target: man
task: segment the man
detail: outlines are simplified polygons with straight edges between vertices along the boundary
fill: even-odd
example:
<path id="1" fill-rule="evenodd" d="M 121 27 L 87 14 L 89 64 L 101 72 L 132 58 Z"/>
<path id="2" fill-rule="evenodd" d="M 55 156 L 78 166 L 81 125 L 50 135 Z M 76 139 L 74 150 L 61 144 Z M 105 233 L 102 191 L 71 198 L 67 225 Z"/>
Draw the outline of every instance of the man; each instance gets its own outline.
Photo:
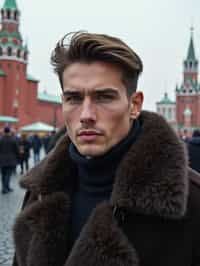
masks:
<path id="1" fill-rule="evenodd" d="M 45 266 L 77 266 L 81 265 L 94 266 L 147 266 L 200 265 L 199 241 L 200 237 L 200 199 L 199 188 L 195 181 L 200 177 L 188 168 L 188 163 L 183 144 L 162 117 L 156 114 L 142 111 L 143 93 L 136 90 L 138 77 L 142 71 L 142 61 L 134 51 L 119 39 L 106 35 L 78 32 L 73 35 L 69 43 L 65 44 L 65 38 L 58 43 L 52 55 L 52 62 L 59 79 L 62 90 L 62 105 L 67 134 L 59 140 L 55 147 L 40 164 L 30 171 L 20 184 L 28 190 L 21 213 L 17 219 L 14 228 L 14 236 L 16 251 L 14 266 L 40 265 Z"/>
<path id="2" fill-rule="evenodd" d="M 192 137 L 187 143 L 188 148 L 189 156 L 190 167 L 195 170 L 199 172 L 200 174 L 200 130 L 196 130 L 198 129 L 194 130 Z"/>
<path id="3" fill-rule="evenodd" d="M 14 137 L 11 136 L 10 128 L 5 126 L 4 130 L 4 134 L 0 139 L 0 161 L 2 190 L 2 194 L 5 194 L 9 192 L 12 192 L 13 190 L 10 186 L 10 181 L 12 173 L 16 166 L 18 162 L 19 156 L 17 142 Z"/>

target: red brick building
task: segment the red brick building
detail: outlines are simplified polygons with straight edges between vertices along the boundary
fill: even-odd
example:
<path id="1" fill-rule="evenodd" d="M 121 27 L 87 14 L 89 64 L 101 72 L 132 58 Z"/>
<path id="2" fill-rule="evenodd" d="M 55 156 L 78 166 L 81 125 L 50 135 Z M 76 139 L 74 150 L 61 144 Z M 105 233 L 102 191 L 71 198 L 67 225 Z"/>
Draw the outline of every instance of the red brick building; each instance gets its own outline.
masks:
<path id="1" fill-rule="evenodd" d="M 9 117 L 18 119 L 16 126 L 18 128 L 27 124 L 40 121 L 55 126 L 60 126 L 62 123 L 61 102 L 60 98 L 46 93 L 38 93 L 38 83 L 39 81 L 27 73 L 28 56 L 29 52 L 26 44 L 24 44 L 23 39 L 19 30 L 20 22 L 20 12 L 17 6 L 16 0 L 5 0 L 4 4 L 1 10 L 0 48 L 0 114 L 1 118 Z"/>
<path id="2" fill-rule="evenodd" d="M 185 128 L 188 132 L 192 132 L 195 128 L 200 128 L 200 85 L 198 81 L 198 60 L 195 53 L 193 37 L 193 29 L 191 35 L 187 56 L 183 63 L 183 81 L 180 87 L 178 85 L 176 88 L 176 109 L 177 131 L 183 131 Z"/>
<path id="3" fill-rule="evenodd" d="M 181 134 L 182 132 L 187 131 L 190 137 L 194 129 L 200 128 L 200 85 L 198 81 L 198 60 L 196 56 L 194 45 L 193 34 L 193 28 L 191 31 L 191 36 L 186 58 L 183 62 L 183 80 L 180 86 L 177 85 L 175 90 L 176 96 L 176 101 L 174 102 L 169 99 L 166 95 L 161 101 L 156 104 L 157 108 L 157 112 L 164 116 L 169 123 L 175 128 L 175 130 Z M 176 119 L 170 119 L 175 118 Z"/>

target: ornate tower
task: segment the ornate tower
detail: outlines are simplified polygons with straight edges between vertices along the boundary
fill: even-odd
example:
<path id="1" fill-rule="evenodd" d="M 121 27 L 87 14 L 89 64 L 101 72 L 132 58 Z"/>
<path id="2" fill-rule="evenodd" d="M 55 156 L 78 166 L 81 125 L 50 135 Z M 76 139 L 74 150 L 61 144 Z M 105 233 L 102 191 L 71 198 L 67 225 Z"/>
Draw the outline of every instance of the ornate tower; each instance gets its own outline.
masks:
<path id="1" fill-rule="evenodd" d="M 1 10 L 1 18 L 0 41 L 0 99 L 0 113 L 4 115 L 10 115 L 8 116 L 18 117 L 20 110 L 23 106 L 20 104 L 22 96 L 22 91 L 24 88 L 26 80 L 26 72 L 28 57 L 28 51 L 27 46 L 23 44 L 23 40 L 21 34 L 19 30 L 20 20 L 20 12 L 18 8 L 15 0 L 5 0 L 4 4 Z"/>
<path id="2" fill-rule="evenodd" d="M 184 61 L 183 63 L 184 71 L 184 84 L 187 86 L 185 87 L 190 87 L 190 84 L 195 85 L 198 83 L 198 60 L 196 59 L 194 46 L 193 37 L 193 28 L 191 28 L 191 35 L 190 42 L 188 50 L 187 57 Z"/>
<path id="3" fill-rule="evenodd" d="M 188 49 L 187 56 L 183 63 L 183 82 L 181 86 L 176 88 L 176 116 L 177 120 L 178 130 L 188 129 L 186 130 L 191 131 L 195 128 L 200 126 L 200 116 L 199 118 L 200 110 L 200 85 L 198 82 L 198 61 L 195 54 L 193 31 L 193 28 L 191 28 L 191 35 Z M 190 123 L 186 122 L 190 117 Z"/>

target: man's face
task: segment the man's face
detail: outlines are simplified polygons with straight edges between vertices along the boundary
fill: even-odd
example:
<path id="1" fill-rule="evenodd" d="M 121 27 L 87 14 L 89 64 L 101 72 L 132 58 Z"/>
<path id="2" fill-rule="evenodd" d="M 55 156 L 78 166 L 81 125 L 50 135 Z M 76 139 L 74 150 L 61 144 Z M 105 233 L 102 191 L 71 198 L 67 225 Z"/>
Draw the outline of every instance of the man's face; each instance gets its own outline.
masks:
<path id="1" fill-rule="evenodd" d="M 65 69 L 63 76 L 63 114 L 67 129 L 68 135 L 80 154 L 87 156 L 97 156 L 102 155 L 111 149 L 114 145 L 118 143 L 127 135 L 132 124 L 132 119 L 137 111 L 132 100 L 128 100 L 125 86 L 122 81 L 121 73 L 115 66 L 108 64 L 99 62 L 95 62 L 90 64 L 82 63 L 74 63 Z"/>

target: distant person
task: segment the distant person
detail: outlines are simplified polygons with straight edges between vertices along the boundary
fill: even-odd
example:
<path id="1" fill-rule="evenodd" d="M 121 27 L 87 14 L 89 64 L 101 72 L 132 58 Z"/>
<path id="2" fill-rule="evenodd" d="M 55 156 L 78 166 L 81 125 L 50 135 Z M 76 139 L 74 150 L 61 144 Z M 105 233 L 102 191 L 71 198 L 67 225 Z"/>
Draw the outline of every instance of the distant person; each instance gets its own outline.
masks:
<path id="1" fill-rule="evenodd" d="M 53 138 L 54 138 L 56 131 L 54 130 L 50 132 L 50 133 L 43 137 L 43 144 L 46 155 L 51 149 L 51 143 Z"/>
<path id="2" fill-rule="evenodd" d="M 27 138 L 26 134 L 22 134 L 20 138 L 19 139 L 18 143 L 19 151 L 19 159 L 21 171 L 21 175 L 22 173 L 23 175 L 25 168 L 27 172 L 29 168 L 30 146 L 30 143 Z"/>
<path id="3" fill-rule="evenodd" d="M 11 136 L 11 132 L 9 127 L 5 127 L 3 136 L 0 139 L 0 161 L 1 175 L 2 193 L 5 194 L 12 191 L 13 190 L 10 186 L 10 182 L 11 176 L 18 162 L 19 157 L 18 148 L 17 142 L 15 137 Z"/>
<path id="4" fill-rule="evenodd" d="M 65 134 L 66 132 L 66 127 L 64 126 L 62 127 L 55 133 L 51 135 L 51 138 L 49 142 L 47 152 L 49 152 L 55 147 L 56 143 L 59 139 L 59 138 Z"/>
<path id="5" fill-rule="evenodd" d="M 31 144 L 33 151 L 34 160 L 34 164 L 37 164 L 40 160 L 40 155 L 42 144 L 40 137 L 36 134 L 34 134 L 32 138 L 32 142 Z"/>
<path id="6" fill-rule="evenodd" d="M 188 142 L 190 138 L 189 138 L 188 134 L 188 130 L 186 129 L 184 129 L 181 136 L 181 138 L 186 144 Z"/>
<path id="7" fill-rule="evenodd" d="M 194 130 L 192 137 L 188 142 L 187 144 L 188 144 L 189 160 L 191 168 L 192 168 L 200 173 L 200 130 Z"/>

